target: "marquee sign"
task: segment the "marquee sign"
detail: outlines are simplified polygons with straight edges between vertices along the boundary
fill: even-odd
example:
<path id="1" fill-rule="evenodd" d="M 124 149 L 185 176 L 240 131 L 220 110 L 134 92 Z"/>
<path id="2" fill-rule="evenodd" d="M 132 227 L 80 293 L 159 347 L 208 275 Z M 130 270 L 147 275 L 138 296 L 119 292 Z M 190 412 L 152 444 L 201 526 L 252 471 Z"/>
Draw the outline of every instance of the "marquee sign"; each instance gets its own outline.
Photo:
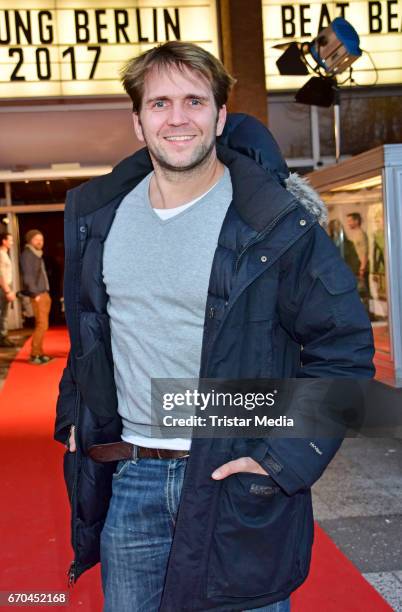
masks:
<path id="1" fill-rule="evenodd" d="M 324 3 L 319 1 L 307 2 L 302 1 L 292 2 L 288 0 L 263 0 L 263 16 L 266 81 L 268 91 L 278 90 L 299 89 L 306 81 L 307 77 L 281 76 L 276 66 L 276 61 L 283 52 L 272 47 L 278 44 L 294 40 L 299 42 L 311 40 L 336 17 L 342 16 L 353 25 L 360 37 L 360 46 L 366 53 L 353 64 L 353 77 L 356 84 L 365 86 L 375 84 L 382 85 L 402 83 L 402 0 L 340 0 Z M 373 65 L 377 68 L 377 77 Z"/>
<path id="2" fill-rule="evenodd" d="M 183 40 L 197 43 L 215 55 L 218 55 L 216 12 L 214 0 L 181 0 L 177 2 L 164 0 L 0 0 L 0 98 L 24 98 L 66 96 L 111 95 L 124 93 L 119 78 L 119 70 L 125 61 L 158 44 L 170 40 Z"/>

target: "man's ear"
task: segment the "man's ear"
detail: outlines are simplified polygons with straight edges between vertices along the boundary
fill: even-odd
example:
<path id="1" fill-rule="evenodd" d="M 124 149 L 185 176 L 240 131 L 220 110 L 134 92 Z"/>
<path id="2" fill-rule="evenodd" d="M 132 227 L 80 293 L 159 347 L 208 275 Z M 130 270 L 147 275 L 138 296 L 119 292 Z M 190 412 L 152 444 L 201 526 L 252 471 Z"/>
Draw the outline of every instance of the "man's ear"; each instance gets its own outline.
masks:
<path id="1" fill-rule="evenodd" d="M 133 112 L 132 116 L 133 120 L 134 130 L 137 138 L 140 142 L 144 142 L 144 137 L 142 128 L 139 116 L 137 112 Z"/>
<path id="2" fill-rule="evenodd" d="M 220 136 L 222 134 L 226 121 L 227 116 L 227 112 L 226 105 L 223 105 L 218 111 L 218 115 L 216 129 L 216 136 Z"/>

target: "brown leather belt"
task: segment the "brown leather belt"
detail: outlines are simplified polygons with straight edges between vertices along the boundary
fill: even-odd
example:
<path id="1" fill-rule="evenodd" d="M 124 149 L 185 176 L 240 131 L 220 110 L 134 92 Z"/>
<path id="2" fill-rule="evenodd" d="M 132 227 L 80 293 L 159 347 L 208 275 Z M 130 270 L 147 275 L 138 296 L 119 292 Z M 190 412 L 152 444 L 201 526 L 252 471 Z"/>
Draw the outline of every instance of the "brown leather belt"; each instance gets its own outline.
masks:
<path id="1" fill-rule="evenodd" d="M 170 459 L 189 457 L 189 451 L 183 450 L 161 449 L 138 446 L 124 441 L 120 442 L 94 445 L 88 448 L 87 453 L 95 462 L 109 462 L 127 459 L 130 460 L 135 460 L 138 458 L 147 458 Z"/>

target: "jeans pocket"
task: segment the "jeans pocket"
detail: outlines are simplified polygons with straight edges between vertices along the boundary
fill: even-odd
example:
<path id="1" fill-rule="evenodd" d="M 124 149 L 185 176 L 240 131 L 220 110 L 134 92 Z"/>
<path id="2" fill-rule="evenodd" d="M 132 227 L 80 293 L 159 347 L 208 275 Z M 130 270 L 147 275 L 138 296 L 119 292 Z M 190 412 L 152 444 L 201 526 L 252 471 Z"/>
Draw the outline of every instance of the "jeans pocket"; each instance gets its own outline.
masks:
<path id="1" fill-rule="evenodd" d="M 129 466 L 131 462 L 131 460 L 127 459 L 123 460 L 120 460 L 117 465 L 115 471 L 113 475 L 113 480 L 119 480 L 125 473 Z"/>
<path id="2" fill-rule="evenodd" d="M 298 541 L 298 496 L 287 496 L 268 475 L 245 473 L 241 472 L 228 477 L 223 481 L 218 504 L 217 518 L 211 542 L 209 557 L 207 586 L 208 596 L 253 597 L 278 592 L 287 588 L 290 583 L 297 578 L 298 568 L 296 561 Z"/>

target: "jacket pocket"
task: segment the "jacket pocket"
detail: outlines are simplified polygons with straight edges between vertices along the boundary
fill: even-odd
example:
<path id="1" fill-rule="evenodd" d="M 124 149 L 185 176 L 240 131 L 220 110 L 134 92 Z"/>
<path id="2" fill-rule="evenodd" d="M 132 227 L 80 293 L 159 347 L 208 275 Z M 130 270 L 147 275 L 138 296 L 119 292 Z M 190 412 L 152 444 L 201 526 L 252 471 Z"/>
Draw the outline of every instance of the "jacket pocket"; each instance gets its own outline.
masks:
<path id="1" fill-rule="evenodd" d="M 298 543 L 298 496 L 287 496 L 276 484 L 271 477 L 259 474 L 237 473 L 223 480 L 218 507 L 217 519 L 213 533 L 209 557 L 207 587 L 208 596 L 255 597 L 283 590 L 298 578 L 300 573 L 297 561 Z"/>
<path id="2" fill-rule="evenodd" d="M 325 267 L 315 272 L 315 276 L 318 277 L 330 295 L 339 295 L 354 290 L 357 285 L 356 278 L 348 266 L 347 266 L 341 262 L 341 264 L 334 264 L 329 267 Z"/>
<path id="3" fill-rule="evenodd" d="M 357 289 L 357 284 L 355 276 L 347 265 L 342 262 L 339 266 L 333 266 L 330 268 L 326 268 L 317 272 L 317 277 L 325 291 L 326 310 L 331 311 L 335 322 L 338 326 L 350 324 L 351 319 L 357 315 L 356 324 L 361 314 L 361 309 L 360 298 Z"/>
<path id="4" fill-rule="evenodd" d="M 89 409 L 99 417 L 113 417 L 117 411 L 117 397 L 113 369 L 113 365 L 110 361 L 102 338 L 98 338 L 91 348 L 82 355 L 76 357 L 76 381 L 82 397 Z"/>

